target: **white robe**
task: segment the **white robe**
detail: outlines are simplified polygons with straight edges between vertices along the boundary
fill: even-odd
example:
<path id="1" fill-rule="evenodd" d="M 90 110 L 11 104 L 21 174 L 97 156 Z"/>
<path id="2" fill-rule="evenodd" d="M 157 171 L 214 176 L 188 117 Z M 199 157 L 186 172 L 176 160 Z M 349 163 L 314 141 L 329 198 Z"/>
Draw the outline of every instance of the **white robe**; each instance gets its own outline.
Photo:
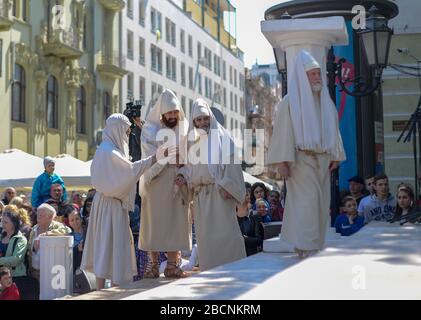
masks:
<path id="1" fill-rule="evenodd" d="M 335 152 L 338 156 L 334 157 L 327 153 L 314 157 L 296 149 L 288 96 L 287 95 L 278 107 L 273 133 L 268 152 L 268 159 L 267 164 L 278 164 L 282 162 L 288 162 L 290 167 L 290 176 L 286 181 L 287 189 L 286 204 L 280 238 L 279 251 L 291 251 L 295 249 L 308 250 L 319 250 L 324 247 L 327 225 L 329 217 L 330 199 L 330 174 L 328 168 L 331 161 L 341 161 L 345 160 L 345 155 L 339 129 L 337 129 L 338 138 Z M 318 152 L 321 150 L 313 150 Z"/>
<path id="2" fill-rule="evenodd" d="M 215 182 L 211 175 L 207 164 L 188 165 L 183 174 L 188 179 L 191 190 L 191 197 L 193 201 L 193 207 L 196 236 L 198 248 L 199 264 L 200 270 L 203 271 L 238 260 L 246 257 L 245 244 L 238 223 L 236 216 L 236 205 L 243 202 L 245 198 L 245 185 L 240 165 L 225 165 L 220 182 L 221 186 L 235 198 L 233 199 L 224 199 L 221 194 L 221 188 Z"/>
<path id="3" fill-rule="evenodd" d="M 91 166 L 92 184 L 97 190 L 92 203 L 85 246 L 81 265 L 81 269 L 92 272 L 99 278 L 110 279 L 114 284 L 121 285 L 133 281 L 133 275 L 137 274 L 133 240 L 130 228 L 128 211 L 134 203 L 129 195 L 136 191 L 136 184 L 143 172 L 152 165 L 152 157 L 132 163 L 121 154 L 109 141 L 102 143 L 96 152 Z"/>
<path id="4" fill-rule="evenodd" d="M 141 211 L 141 220 L 139 238 L 139 249 L 146 251 L 157 251 L 172 252 L 180 250 L 186 251 L 191 250 L 191 223 L 188 212 L 188 204 L 181 191 L 177 193 L 174 183 L 178 173 L 178 169 L 176 165 L 170 164 L 162 165 L 157 163 L 146 171 L 141 180 L 139 191 L 142 198 Z M 144 138 L 142 141 L 142 155 L 147 156 L 164 143 Z M 181 148 L 185 141 L 177 141 Z M 178 126 L 174 129 L 177 133 Z"/>

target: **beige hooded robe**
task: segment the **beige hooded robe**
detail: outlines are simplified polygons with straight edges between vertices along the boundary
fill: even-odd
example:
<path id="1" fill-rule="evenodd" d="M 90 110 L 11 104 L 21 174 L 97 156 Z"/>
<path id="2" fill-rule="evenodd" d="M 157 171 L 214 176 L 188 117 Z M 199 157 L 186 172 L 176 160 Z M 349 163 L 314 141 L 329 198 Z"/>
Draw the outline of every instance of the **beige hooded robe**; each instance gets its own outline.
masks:
<path id="1" fill-rule="evenodd" d="M 81 269 L 92 272 L 99 278 L 110 279 L 114 283 L 120 285 L 133 281 L 133 275 L 137 274 L 133 240 L 129 224 L 129 211 L 134 209 L 136 184 L 143 172 L 152 165 L 152 157 L 132 163 L 129 161 L 128 148 L 128 138 L 126 132 L 130 125 L 128 118 L 121 114 L 113 114 L 107 119 L 105 128 L 103 132 L 103 141 L 96 152 L 91 167 L 91 176 L 92 186 L 97 190 L 92 203 L 87 233 L 81 266 Z"/>

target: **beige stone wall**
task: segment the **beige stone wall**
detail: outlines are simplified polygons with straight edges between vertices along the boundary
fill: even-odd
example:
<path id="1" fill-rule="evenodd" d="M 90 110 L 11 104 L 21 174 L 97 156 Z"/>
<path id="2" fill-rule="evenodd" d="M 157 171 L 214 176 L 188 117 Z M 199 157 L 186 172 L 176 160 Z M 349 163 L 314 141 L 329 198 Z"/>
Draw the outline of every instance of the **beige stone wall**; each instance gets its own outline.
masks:
<path id="1" fill-rule="evenodd" d="M 114 113 L 119 109 L 120 97 L 119 79 L 125 74 L 124 66 L 119 58 L 115 59 L 119 51 L 119 12 L 124 6 L 124 1 L 92 0 L 81 1 L 77 0 L 61 0 L 64 23 L 53 25 L 53 12 L 48 18 L 47 13 L 48 0 L 27 1 L 27 20 L 23 21 L 24 0 L 17 0 L 19 14 L 15 18 L 12 14 L 12 0 L 0 0 L 0 38 L 2 42 L 0 88 L 1 113 L 0 122 L 0 152 L 10 148 L 18 148 L 38 156 L 55 155 L 66 153 L 87 161 L 95 152 L 97 132 L 105 125 L 103 102 L 104 92 L 109 92 L 111 99 L 111 109 Z M 21 65 L 25 71 L 26 78 L 25 113 L 25 122 L 11 121 L 13 71 L 15 63 Z M 58 86 L 58 129 L 47 128 L 46 101 L 46 86 L 50 74 L 57 78 Z M 86 134 L 76 134 L 76 99 L 77 89 L 81 86 L 85 87 L 86 97 Z M 84 33 L 86 37 L 86 48 L 83 44 Z M 84 32 L 84 19 L 86 19 L 86 32 Z M 103 58 L 106 51 L 108 59 Z M 104 69 L 112 72 L 103 72 Z"/>

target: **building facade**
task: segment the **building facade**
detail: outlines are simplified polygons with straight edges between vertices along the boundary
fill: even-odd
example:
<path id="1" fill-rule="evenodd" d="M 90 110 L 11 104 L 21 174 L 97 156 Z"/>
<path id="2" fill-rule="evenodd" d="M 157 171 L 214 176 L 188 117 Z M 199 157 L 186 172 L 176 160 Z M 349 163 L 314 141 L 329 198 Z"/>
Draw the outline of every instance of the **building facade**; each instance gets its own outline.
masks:
<path id="1" fill-rule="evenodd" d="M 120 109 L 121 78 L 126 74 L 124 59 L 119 51 L 120 44 L 119 27 L 121 17 L 120 13 L 126 4 L 124 0 L 13 0 L 0 0 L 0 98 L 2 102 L 0 124 L 2 134 L 0 136 L 0 152 L 14 147 L 41 157 L 48 155 L 53 156 L 64 153 L 69 154 L 83 160 L 88 160 L 93 154 L 100 139 L 100 133 L 107 116 Z"/>
<path id="2" fill-rule="evenodd" d="M 126 8 L 122 11 L 122 54 L 127 56 L 127 69 L 131 71 L 124 77 L 122 95 L 124 103 L 128 101 L 129 97 L 142 100 L 142 119 L 146 117 L 160 93 L 167 88 L 175 92 L 179 99 L 185 112 L 189 116 L 193 101 L 200 97 L 204 98 L 210 105 L 219 109 L 224 115 L 226 128 L 230 130 L 235 129 L 244 129 L 246 124 L 244 99 L 245 95 L 245 84 L 243 54 L 235 45 L 235 38 L 226 31 L 221 19 L 217 29 L 214 20 L 208 18 L 209 14 L 215 14 L 215 10 L 219 11 L 222 17 L 223 10 L 230 10 L 226 7 L 220 7 L 216 9 L 217 1 L 198 1 L 188 0 L 176 3 L 170 0 L 128 0 Z M 202 9 L 205 9 L 205 19 L 201 19 Z"/>
<path id="3" fill-rule="evenodd" d="M 276 65 L 259 65 L 255 64 L 251 70 L 247 70 L 246 77 L 246 95 L 247 117 L 247 128 L 252 130 L 252 137 L 253 157 L 255 157 L 255 163 L 247 163 L 246 167 L 246 171 L 251 174 L 266 180 L 279 178 L 277 172 L 266 166 L 264 161 L 267 157 L 267 153 L 272 135 L 276 111 L 276 107 L 281 99 L 282 88 L 279 79 Z"/>
<path id="4" fill-rule="evenodd" d="M 410 143 L 396 142 L 411 115 L 416 109 L 421 94 L 420 79 L 416 77 L 418 73 L 417 69 L 421 68 L 421 22 L 417 14 L 421 11 L 421 2 L 408 0 L 397 0 L 395 1 L 399 8 L 399 15 L 389 22 L 390 26 L 394 28 L 394 33 L 391 44 L 389 61 L 391 66 L 384 71 L 383 76 L 383 86 L 384 130 L 385 152 L 385 170 L 390 179 L 392 193 L 395 192 L 397 185 L 401 182 L 405 182 L 414 185 L 415 181 L 414 166 L 414 159 L 412 145 L 412 139 Z"/>

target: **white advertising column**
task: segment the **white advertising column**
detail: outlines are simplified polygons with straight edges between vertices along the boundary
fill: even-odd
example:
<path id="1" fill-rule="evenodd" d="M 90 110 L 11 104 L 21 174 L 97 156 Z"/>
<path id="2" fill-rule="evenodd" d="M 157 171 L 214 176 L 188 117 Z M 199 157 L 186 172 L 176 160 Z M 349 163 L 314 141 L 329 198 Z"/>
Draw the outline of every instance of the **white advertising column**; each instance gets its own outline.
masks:
<path id="1" fill-rule="evenodd" d="M 72 294 L 73 290 L 73 236 L 42 236 L 40 239 L 40 300 L 50 300 Z"/>
<path id="2" fill-rule="evenodd" d="M 332 45 L 348 45 L 348 34 L 346 24 L 343 17 L 334 17 L 299 19 L 284 19 L 261 21 L 261 30 L 273 48 L 279 48 L 286 52 L 287 56 L 287 64 L 288 78 L 292 71 L 292 67 L 296 56 L 300 50 L 304 49 L 311 53 L 323 68 L 324 73 L 326 70 L 326 59 L 327 53 Z"/>

